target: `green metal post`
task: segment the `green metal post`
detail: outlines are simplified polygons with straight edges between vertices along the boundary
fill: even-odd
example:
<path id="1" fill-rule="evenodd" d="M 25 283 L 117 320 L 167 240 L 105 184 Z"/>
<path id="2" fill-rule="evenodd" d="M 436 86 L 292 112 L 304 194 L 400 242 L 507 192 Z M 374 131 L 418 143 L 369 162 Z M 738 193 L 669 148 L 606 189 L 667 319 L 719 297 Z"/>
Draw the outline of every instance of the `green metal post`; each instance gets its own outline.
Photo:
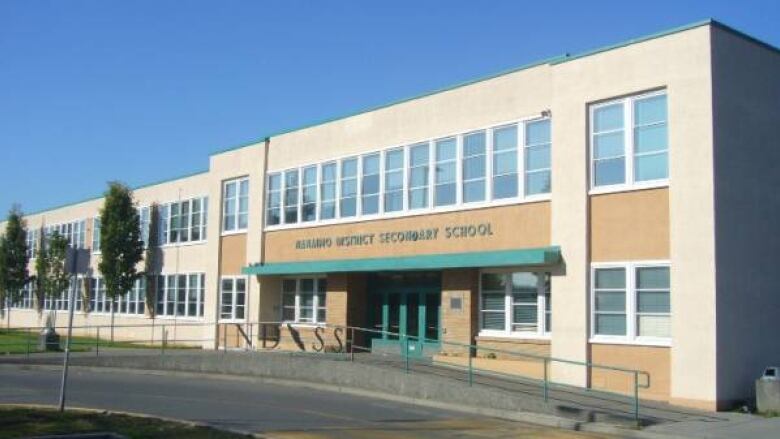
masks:
<path id="1" fill-rule="evenodd" d="M 543 391 L 544 397 L 544 401 L 548 403 L 548 361 L 546 357 L 543 361 L 544 373 Z"/>
<path id="2" fill-rule="evenodd" d="M 409 346 L 409 339 L 408 335 L 404 335 L 404 342 L 405 348 L 404 352 L 405 362 L 405 369 L 408 374 L 409 368 L 409 354 L 408 350 Z"/>
<path id="3" fill-rule="evenodd" d="M 473 359 L 471 353 L 471 349 L 470 346 L 467 353 L 468 359 L 468 380 L 469 386 L 473 386 Z"/>
<path id="4" fill-rule="evenodd" d="M 639 372 L 634 370 L 634 411 L 636 424 L 637 428 L 641 428 L 641 423 L 639 413 Z"/>

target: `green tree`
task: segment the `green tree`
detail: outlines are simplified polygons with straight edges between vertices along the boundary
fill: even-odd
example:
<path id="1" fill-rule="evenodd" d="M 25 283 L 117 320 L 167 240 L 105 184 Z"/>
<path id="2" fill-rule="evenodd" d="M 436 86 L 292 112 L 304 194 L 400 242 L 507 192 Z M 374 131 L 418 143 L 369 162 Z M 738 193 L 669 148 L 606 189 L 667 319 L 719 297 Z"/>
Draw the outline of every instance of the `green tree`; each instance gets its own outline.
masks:
<path id="1" fill-rule="evenodd" d="M 54 300 L 67 291 L 70 286 L 72 275 L 69 271 L 67 265 L 67 258 L 69 243 L 67 239 L 55 231 L 46 241 L 44 246 L 46 249 L 45 253 L 37 256 L 38 259 L 45 259 L 44 265 L 43 278 L 38 280 L 39 288 L 42 288 L 42 297 Z M 38 272 L 38 277 L 42 274 Z"/>
<path id="2" fill-rule="evenodd" d="M 147 315 L 153 319 L 156 315 L 156 301 L 157 287 L 156 276 L 160 250 L 159 247 L 159 231 L 158 227 L 159 215 L 159 206 L 154 202 L 150 207 L 150 218 L 148 234 L 146 244 L 146 252 L 144 260 L 144 275 L 146 279 L 145 301 Z"/>
<path id="3" fill-rule="evenodd" d="M 10 312 L 11 306 L 17 302 L 25 285 L 29 280 L 28 265 L 29 259 L 26 241 L 27 232 L 23 214 L 17 204 L 8 213 L 5 232 L 0 242 L 0 305 L 7 304 L 7 312 Z M 10 315 L 7 320 L 10 327 Z"/>
<path id="4" fill-rule="evenodd" d="M 46 294 L 48 274 L 48 252 L 46 242 L 45 229 L 41 227 L 39 234 L 38 250 L 35 263 L 35 274 L 34 278 L 35 282 L 35 307 L 39 315 L 42 311 Z"/>
<path id="5" fill-rule="evenodd" d="M 101 259 L 98 265 L 98 269 L 102 274 L 106 289 L 106 295 L 111 301 L 111 340 L 114 340 L 114 316 L 116 300 L 124 295 L 133 288 L 135 282 L 142 274 L 137 271 L 137 266 L 143 258 L 143 244 L 140 238 L 140 219 L 133 198 L 132 191 L 126 186 L 117 182 L 111 182 L 105 194 L 104 207 L 100 210 L 101 232 L 100 242 L 101 248 Z"/>

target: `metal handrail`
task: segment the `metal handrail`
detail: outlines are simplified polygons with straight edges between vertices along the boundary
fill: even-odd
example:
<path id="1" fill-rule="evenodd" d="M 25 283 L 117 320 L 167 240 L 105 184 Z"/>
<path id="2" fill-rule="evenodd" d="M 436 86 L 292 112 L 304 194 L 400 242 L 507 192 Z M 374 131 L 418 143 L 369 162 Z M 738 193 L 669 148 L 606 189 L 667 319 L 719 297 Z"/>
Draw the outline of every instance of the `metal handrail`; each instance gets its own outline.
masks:
<path id="1" fill-rule="evenodd" d="M 397 338 L 403 346 L 403 355 L 404 367 L 407 372 L 411 371 L 410 363 L 416 361 L 409 353 L 409 342 L 435 343 L 461 348 L 468 353 L 467 377 L 468 385 L 473 386 L 475 373 L 483 370 L 474 366 L 474 354 L 479 351 L 497 353 L 541 362 L 543 366 L 543 374 L 542 383 L 542 392 L 545 403 L 549 400 L 549 388 L 552 383 L 548 370 L 550 364 L 557 363 L 616 372 L 626 374 L 633 378 L 633 412 L 637 427 L 641 425 L 639 407 L 639 390 L 650 388 L 650 374 L 646 371 L 590 362 L 551 357 L 517 350 L 488 347 L 471 344 L 431 339 L 378 329 L 323 323 L 302 324 L 291 322 L 267 321 L 245 322 L 215 322 L 181 321 L 163 319 L 152 323 L 132 324 L 113 324 L 114 330 L 138 328 L 151 329 L 151 340 L 122 340 L 115 342 L 102 342 L 103 347 L 114 345 L 124 346 L 137 344 L 139 348 L 159 347 L 162 355 L 173 346 L 182 346 L 182 344 L 202 344 L 211 343 L 220 344 L 224 353 L 227 349 L 227 331 L 223 331 L 221 341 L 218 337 L 218 326 L 234 325 L 248 327 L 250 344 L 244 348 L 258 349 L 255 342 L 266 336 L 266 331 L 261 331 L 259 326 L 272 327 L 284 327 L 289 325 L 301 329 L 329 328 L 345 330 L 346 339 L 342 354 L 347 354 L 352 362 L 356 351 L 371 351 L 370 347 L 357 345 L 355 334 L 360 333 Z M 169 330 L 188 327 L 214 327 L 213 337 L 190 339 L 178 337 L 175 331 L 171 340 Z M 94 345 L 95 354 L 99 355 L 101 344 L 100 331 L 113 325 L 74 325 L 72 330 L 80 332 L 94 330 L 96 340 L 73 341 L 72 345 Z M 11 331 L 26 332 L 25 343 L 27 357 L 31 353 L 30 342 L 33 332 L 48 328 L 46 326 L 10 328 Z M 22 343 L 0 342 L 0 353 L 3 346 L 18 346 Z M 48 326 L 54 329 L 66 329 L 67 326 Z M 159 344 L 155 342 L 155 335 L 159 332 Z M 92 335 L 74 335 L 74 337 L 92 337 Z M 254 325 L 258 325 L 258 331 L 253 331 Z"/>

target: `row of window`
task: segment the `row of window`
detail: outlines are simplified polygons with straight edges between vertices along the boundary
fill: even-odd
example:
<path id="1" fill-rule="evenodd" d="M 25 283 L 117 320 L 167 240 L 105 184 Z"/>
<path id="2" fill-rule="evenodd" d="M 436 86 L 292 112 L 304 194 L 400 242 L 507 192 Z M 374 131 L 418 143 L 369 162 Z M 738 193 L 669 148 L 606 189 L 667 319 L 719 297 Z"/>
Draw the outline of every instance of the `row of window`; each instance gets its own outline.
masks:
<path id="1" fill-rule="evenodd" d="M 550 157 L 551 150 L 550 119 L 540 119 L 515 123 L 338 160 L 269 174 L 266 198 L 266 225 L 271 226 L 387 214 L 464 205 L 492 200 L 509 200 L 549 193 L 551 188 Z"/>
<path id="2" fill-rule="evenodd" d="M 326 322 L 326 300 L 327 282 L 325 278 L 302 278 L 298 279 L 283 279 L 282 284 L 282 296 L 281 319 L 283 322 L 306 323 L 322 323 Z"/>
<path id="3" fill-rule="evenodd" d="M 178 243 L 206 241 L 208 197 L 199 197 L 181 201 L 168 203 L 160 205 L 159 210 L 159 243 L 162 245 Z"/>
<path id="4" fill-rule="evenodd" d="M 591 296 L 591 337 L 597 340 L 666 341 L 671 337 L 670 281 L 668 264 L 602 264 L 594 265 L 592 276 Z M 515 272 L 511 273 L 487 272 L 481 274 L 480 295 L 480 326 L 482 335 L 519 336 L 548 334 L 552 331 L 550 273 Z"/>
<path id="5" fill-rule="evenodd" d="M 44 235 L 47 239 L 55 232 L 66 238 L 70 246 L 73 248 L 81 249 L 86 248 L 86 220 L 79 220 L 70 222 L 44 226 Z"/>
<path id="6" fill-rule="evenodd" d="M 159 275 L 157 278 L 157 289 L 156 312 L 158 316 L 203 317 L 204 313 L 205 273 L 190 273 L 188 274 L 181 274 Z"/>

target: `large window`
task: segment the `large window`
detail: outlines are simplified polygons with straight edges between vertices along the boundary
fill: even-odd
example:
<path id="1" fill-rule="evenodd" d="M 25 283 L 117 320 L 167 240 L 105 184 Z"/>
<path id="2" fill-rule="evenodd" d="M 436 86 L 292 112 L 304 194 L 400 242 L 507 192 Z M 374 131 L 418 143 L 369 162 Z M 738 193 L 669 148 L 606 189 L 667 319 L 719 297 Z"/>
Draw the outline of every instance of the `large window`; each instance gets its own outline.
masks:
<path id="1" fill-rule="evenodd" d="M 281 318 L 283 322 L 306 323 L 326 323 L 326 296 L 327 286 L 325 278 L 299 278 L 297 279 L 283 279 L 282 284 L 282 297 Z"/>
<path id="2" fill-rule="evenodd" d="M 396 146 L 383 150 L 269 174 L 266 190 L 266 225 L 270 227 L 301 226 L 305 223 L 348 221 L 363 217 L 374 218 L 378 215 L 398 216 L 420 212 L 484 207 L 491 203 L 504 204 L 543 199 L 549 196 L 551 188 L 551 123 L 549 118 L 536 118 L 478 130 L 459 135 Z"/>
<path id="3" fill-rule="evenodd" d="M 55 232 L 64 237 L 72 248 L 78 249 L 82 249 L 86 248 L 86 220 L 79 220 L 71 222 L 46 226 L 44 229 L 44 234 L 47 239 Z"/>
<path id="4" fill-rule="evenodd" d="M 185 274 L 170 274 L 158 276 L 156 310 L 157 316 L 170 316 L 189 317 L 196 318 L 203 317 L 204 313 L 203 305 L 205 284 L 205 273 L 187 273 Z"/>
<path id="5" fill-rule="evenodd" d="M 27 246 L 26 254 L 29 259 L 36 258 L 37 254 L 39 235 L 39 229 L 28 229 L 26 235 L 26 248 Z"/>
<path id="6" fill-rule="evenodd" d="M 200 197 L 180 201 L 162 204 L 159 209 L 158 226 L 160 245 L 205 241 L 206 237 L 207 223 L 207 197 Z M 144 222 L 142 208 L 141 215 L 142 237 L 148 237 L 148 219 Z"/>
<path id="7" fill-rule="evenodd" d="M 483 272 L 481 276 L 480 315 L 480 323 L 481 333 L 491 335 L 539 336 L 551 332 L 550 274 L 542 272 Z"/>
<path id="8" fill-rule="evenodd" d="M 222 277 L 220 285 L 220 319 L 225 320 L 242 320 L 245 318 L 246 298 L 246 277 Z"/>
<path id="9" fill-rule="evenodd" d="M 591 106 L 591 187 L 596 188 L 620 189 L 636 186 L 640 187 L 656 184 L 664 184 L 668 178 L 667 98 L 664 92 L 630 97 Z"/>
<path id="10" fill-rule="evenodd" d="M 239 179 L 231 180 L 225 182 L 223 188 L 223 221 L 222 228 L 223 232 L 232 232 L 245 231 L 248 225 L 249 183 L 248 177 Z"/>
<path id="11" fill-rule="evenodd" d="M 122 296 L 117 298 L 113 304 L 114 312 L 119 314 L 144 315 L 145 311 L 146 278 L 139 278 L 135 283 L 133 288 Z M 112 309 L 112 303 L 107 297 L 105 283 L 102 277 L 90 278 L 90 300 L 89 307 L 92 312 L 104 313 L 110 313 Z M 77 294 L 77 309 L 81 310 L 82 306 L 81 296 Z"/>
<path id="12" fill-rule="evenodd" d="M 620 263 L 618 264 L 600 264 L 594 265 L 592 276 L 591 306 L 593 314 L 592 335 L 595 339 L 608 340 L 667 341 L 671 336 L 670 315 L 670 286 L 669 265 L 665 263 Z"/>

